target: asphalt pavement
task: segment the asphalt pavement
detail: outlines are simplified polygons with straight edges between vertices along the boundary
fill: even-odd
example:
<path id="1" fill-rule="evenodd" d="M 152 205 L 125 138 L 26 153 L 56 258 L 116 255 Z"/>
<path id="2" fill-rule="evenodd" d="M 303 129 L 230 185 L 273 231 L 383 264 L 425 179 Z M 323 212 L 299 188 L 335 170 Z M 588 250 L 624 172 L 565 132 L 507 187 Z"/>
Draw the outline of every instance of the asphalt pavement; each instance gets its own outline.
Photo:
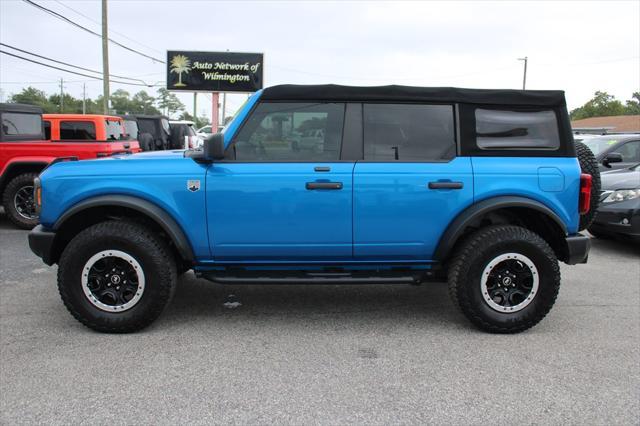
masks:
<path id="1" fill-rule="evenodd" d="M 197 278 L 190 272 L 180 280 L 175 299 L 159 320 L 143 332 L 127 335 L 99 334 L 81 326 L 64 308 L 56 288 L 56 268 L 46 266 L 28 250 L 25 231 L 15 229 L 0 214 L 0 424 L 242 424 L 603 424 L 640 424 L 640 248 L 622 243 L 595 239 L 588 265 L 562 266 L 562 285 L 558 301 L 549 315 L 535 328 L 517 335 L 490 335 L 474 329 L 450 302 L 445 283 L 426 284 L 418 287 L 401 285 L 345 286 L 222 286 Z"/>

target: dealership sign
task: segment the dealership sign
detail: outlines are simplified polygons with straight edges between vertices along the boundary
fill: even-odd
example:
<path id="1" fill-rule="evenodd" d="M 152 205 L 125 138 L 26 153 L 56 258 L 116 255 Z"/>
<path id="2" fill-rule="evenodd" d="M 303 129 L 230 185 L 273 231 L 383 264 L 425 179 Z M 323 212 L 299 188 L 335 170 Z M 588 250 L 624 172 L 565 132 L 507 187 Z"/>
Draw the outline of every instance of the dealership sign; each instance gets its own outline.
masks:
<path id="1" fill-rule="evenodd" d="M 173 91 L 182 91 L 231 92 L 253 92 L 263 88 L 263 53 L 213 52 L 187 51 L 167 51 L 167 89 Z"/>

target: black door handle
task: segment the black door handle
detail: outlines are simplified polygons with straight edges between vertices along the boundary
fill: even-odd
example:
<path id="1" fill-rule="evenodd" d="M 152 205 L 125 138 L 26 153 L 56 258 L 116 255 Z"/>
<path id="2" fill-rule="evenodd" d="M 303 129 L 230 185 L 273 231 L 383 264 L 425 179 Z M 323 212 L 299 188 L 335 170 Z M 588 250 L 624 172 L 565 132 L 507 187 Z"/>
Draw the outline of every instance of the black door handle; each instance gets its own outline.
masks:
<path id="1" fill-rule="evenodd" d="M 434 182 L 429 182 L 428 184 L 428 188 L 431 189 L 462 189 L 463 187 L 463 183 L 461 182 L 443 181 L 438 181 Z"/>
<path id="2" fill-rule="evenodd" d="M 339 190 L 343 188 L 343 186 L 342 182 L 307 182 L 306 185 L 306 189 L 309 190 L 321 189 L 330 190 Z"/>
<path id="3" fill-rule="evenodd" d="M 315 172 L 329 172 L 331 170 L 330 167 L 324 166 L 316 166 L 314 169 Z"/>

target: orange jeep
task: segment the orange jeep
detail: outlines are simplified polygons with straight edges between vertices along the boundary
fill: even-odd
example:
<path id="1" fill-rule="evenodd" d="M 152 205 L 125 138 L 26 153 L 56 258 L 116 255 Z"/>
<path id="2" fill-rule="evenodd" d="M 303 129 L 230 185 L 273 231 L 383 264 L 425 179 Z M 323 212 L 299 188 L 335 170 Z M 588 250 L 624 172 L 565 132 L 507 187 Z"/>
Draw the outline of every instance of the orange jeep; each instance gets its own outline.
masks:
<path id="1" fill-rule="evenodd" d="M 59 114 L 43 114 L 45 139 L 53 141 L 87 141 L 106 142 L 110 143 L 109 152 L 104 156 L 122 153 L 135 153 L 141 151 L 138 141 L 134 139 L 138 136 L 136 135 L 128 135 L 125 130 L 123 120 L 121 117 L 107 115 Z"/>

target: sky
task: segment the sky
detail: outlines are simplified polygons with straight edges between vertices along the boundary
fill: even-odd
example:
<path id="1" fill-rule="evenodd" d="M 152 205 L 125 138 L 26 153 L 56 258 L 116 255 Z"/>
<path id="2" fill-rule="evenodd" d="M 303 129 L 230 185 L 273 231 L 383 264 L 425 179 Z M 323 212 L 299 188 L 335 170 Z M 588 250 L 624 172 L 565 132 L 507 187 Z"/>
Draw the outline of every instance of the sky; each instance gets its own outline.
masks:
<path id="1" fill-rule="evenodd" d="M 640 1 L 596 1 L 406 2 L 360 1 L 356 2 L 308 1 L 140 1 L 108 0 L 111 39 L 164 61 L 168 50 L 263 52 L 265 86 L 285 83 L 308 84 L 332 83 L 368 86 L 390 84 L 484 88 L 522 88 L 523 62 L 517 59 L 528 56 L 527 89 L 565 89 L 569 109 L 576 108 L 590 99 L 596 90 L 606 91 L 623 101 L 640 89 Z M 95 70 L 102 70 L 101 39 L 59 20 L 21 0 L 0 0 L 0 42 L 58 60 Z M 49 93 L 59 92 L 59 79 L 64 78 L 64 91 L 81 98 L 84 82 L 88 97 L 102 94 L 102 82 L 51 69 L 0 54 L 0 101 L 30 85 Z M 164 84 L 165 65 L 111 44 L 109 48 L 110 73 L 139 78 L 150 84 Z M 101 1 L 61 0 L 33 0 L 100 34 Z M 201 93 L 198 97 L 198 115 L 210 115 L 211 96 Z M 247 96 L 235 94 L 227 97 L 227 115 L 231 115 Z M 193 112 L 193 95 L 180 92 L 179 96 L 189 112 Z M 145 88 L 111 83 L 111 90 L 124 89 L 132 93 Z"/>

